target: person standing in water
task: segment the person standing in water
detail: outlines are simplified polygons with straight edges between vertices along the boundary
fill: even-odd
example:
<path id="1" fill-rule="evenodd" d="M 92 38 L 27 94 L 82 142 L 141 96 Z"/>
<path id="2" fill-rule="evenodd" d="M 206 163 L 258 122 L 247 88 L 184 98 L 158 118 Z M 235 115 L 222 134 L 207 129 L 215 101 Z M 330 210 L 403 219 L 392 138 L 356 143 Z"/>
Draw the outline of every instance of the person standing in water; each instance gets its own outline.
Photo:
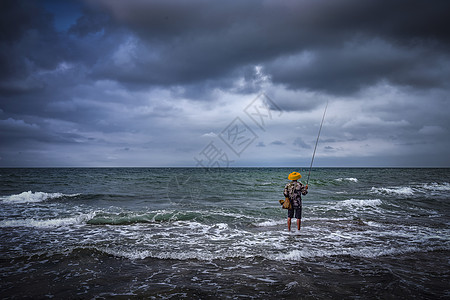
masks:
<path id="1" fill-rule="evenodd" d="M 296 172 L 289 173 L 288 179 L 292 181 L 285 185 L 284 192 L 283 191 L 284 196 L 290 200 L 292 207 L 291 209 L 288 209 L 288 218 L 287 223 L 289 232 L 291 229 L 291 220 L 294 216 L 297 220 L 297 230 L 300 230 L 302 209 L 302 200 L 301 195 L 306 195 L 308 192 L 308 185 L 304 185 L 297 180 L 302 177 L 300 173 Z"/>

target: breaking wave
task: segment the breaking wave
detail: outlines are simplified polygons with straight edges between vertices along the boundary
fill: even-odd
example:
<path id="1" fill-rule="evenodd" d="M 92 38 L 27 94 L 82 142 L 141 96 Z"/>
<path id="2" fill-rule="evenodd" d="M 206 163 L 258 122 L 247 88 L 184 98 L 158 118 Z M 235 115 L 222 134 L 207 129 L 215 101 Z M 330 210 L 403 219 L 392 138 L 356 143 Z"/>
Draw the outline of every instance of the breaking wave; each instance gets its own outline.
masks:
<path id="1" fill-rule="evenodd" d="M 421 187 L 425 189 L 427 190 L 434 191 L 450 191 L 450 184 L 447 182 L 442 183 L 438 183 L 434 182 L 435 183 L 425 184 Z"/>
<path id="2" fill-rule="evenodd" d="M 344 249 L 322 250 L 305 249 L 299 250 L 298 249 L 292 250 L 286 253 L 281 253 L 273 256 L 271 259 L 283 261 L 300 261 L 306 258 L 326 257 L 339 256 L 347 256 L 363 258 L 375 258 L 384 256 L 399 255 L 419 252 L 444 251 L 448 250 L 448 247 L 444 246 L 425 247 L 415 246 L 407 246 L 400 248 L 393 248 L 381 249 L 370 247 L 365 247 L 358 249 Z"/>
<path id="3" fill-rule="evenodd" d="M 371 190 L 372 193 L 388 195 L 393 194 L 407 196 L 411 196 L 415 193 L 414 192 L 413 188 L 409 187 L 402 187 L 384 188 L 380 188 L 372 187 Z"/>
<path id="4" fill-rule="evenodd" d="M 88 220 L 93 217 L 94 213 L 90 214 L 84 214 L 72 217 L 61 218 L 51 219 L 31 219 L 33 218 L 10 220 L 4 220 L 0 221 L 0 227 L 16 227 L 39 228 L 54 228 L 67 226 L 84 224 Z"/>
<path id="5" fill-rule="evenodd" d="M 75 197 L 81 195 L 79 194 L 70 194 L 54 193 L 38 192 L 26 191 L 28 192 L 23 192 L 19 194 L 16 194 L 8 196 L 4 196 L 0 197 L 0 200 L 4 203 L 25 203 L 42 202 L 47 200 L 56 199 L 64 197 Z"/>
<path id="6" fill-rule="evenodd" d="M 358 179 L 356 178 L 338 178 L 334 180 L 340 182 L 344 181 L 347 181 L 357 183 L 358 181 Z"/>
<path id="7" fill-rule="evenodd" d="M 268 227 L 275 226 L 283 224 L 285 224 L 286 221 L 284 219 L 282 220 L 273 220 L 260 222 L 255 224 L 255 226 L 260 227 Z"/>
<path id="8" fill-rule="evenodd" d="M 450 191 L 450 185 L 448 182 L 440 183 L 432 182 L 434 183 L 427 183 L 414 185 L 410 186 L 388 187 L 389 188 L 383 187 L 378 188 L 376 187 L 371 187 L 371 193 L 383 195 L 409 196 L 412 196 L 417 193 L 421 194 L 425 193 L 442 194 Z"/>
<path id="9" fill-rule="evenodd" d="M 337 203 L 335 206 L 337 208 L 350 208 L 357 207 L 361 208 L 368 207 L 374 207 L 378 206 L 382 204 L 382 201 L 379 199 L 349 199 Z"/>

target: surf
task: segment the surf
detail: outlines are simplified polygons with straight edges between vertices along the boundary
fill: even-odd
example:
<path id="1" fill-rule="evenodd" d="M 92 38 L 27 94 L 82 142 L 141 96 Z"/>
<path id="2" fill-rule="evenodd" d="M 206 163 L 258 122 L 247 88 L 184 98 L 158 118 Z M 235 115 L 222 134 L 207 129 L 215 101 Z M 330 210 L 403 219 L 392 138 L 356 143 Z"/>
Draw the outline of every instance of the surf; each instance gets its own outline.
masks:
<path id="1" fill-rule="evenodd" d="M 43 202 L 49 200 L 59 199 L 65 197 L 76 197 L 81 194 L 72 194 L 54 193 L 38 192 L 26 191 L 28 192 L 23 192 L 19 194 L 15 194 L 7 196 L 1 196 L 0 201 L 4 203 L 14 204 L 31 203 Z"/>

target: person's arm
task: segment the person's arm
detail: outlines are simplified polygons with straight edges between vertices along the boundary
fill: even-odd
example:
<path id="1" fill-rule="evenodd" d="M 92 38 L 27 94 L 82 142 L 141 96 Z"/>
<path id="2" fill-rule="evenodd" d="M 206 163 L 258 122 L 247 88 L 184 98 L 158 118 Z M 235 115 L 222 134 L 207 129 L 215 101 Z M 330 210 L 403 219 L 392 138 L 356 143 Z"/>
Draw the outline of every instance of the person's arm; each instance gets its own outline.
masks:
<path id="1" fill-rule="evenodd" d="M 302 183 L 302 186 L 301 191 L 302 195 L 306 195 L 308 192 L 308 185 L 303 185 Z"/>
<path id="2" fill-rule="evenodd" d="M 289 197 L 288 186 L 287 184 L 284 189 L 283 193 L 286 199 L 287 198 Z"/>

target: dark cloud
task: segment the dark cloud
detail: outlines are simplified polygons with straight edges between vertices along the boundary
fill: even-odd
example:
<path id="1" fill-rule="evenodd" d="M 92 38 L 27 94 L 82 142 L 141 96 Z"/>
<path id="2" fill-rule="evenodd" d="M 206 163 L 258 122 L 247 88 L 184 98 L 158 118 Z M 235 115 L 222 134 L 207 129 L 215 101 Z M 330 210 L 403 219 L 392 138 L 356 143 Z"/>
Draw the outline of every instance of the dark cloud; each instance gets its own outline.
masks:
<path id="1" fill-rule="evenodd" d="M 302 138 L 299 137 L 294 140 L 293 145 L 297 146 L 301 148 L 310 149 L 311 147 L 310 145 L 305 142 L 304 142 Z"/>
<path id="2" fill-rule="evenodd" d="M 48 72 L 56 70 L 61 67 L 62 63 L 76 60 L 77 53 L 73 43 L 68 39 L 60 35 L 55 29 L 53 25 L 53 15 L 44 10 L 37 2 L 31 1 L 2 1 L 3 8 L 0 13 L 1 22 L 0 27 L 2 37 L 0 43 L 0 79 L 2 79 L 0 86 L 0 95 L 8 95 L 32 93 L 45 89 L 47 85 L 44 79 Z"/>
<path id="3" fill-rule="evenodd" d="M 30 1 L 13 1 L 1 1 L 0 6 L 0 38 L 3 43 L 13 43 L 21 39 L 27 31 L 31 29 L 41 30 L 40 29 L 46 30 L 51 29 L 51 25 L 52 15 L 44 11 L 36 2 Z"/>
<path id="4" fill-rule="evenodd" d="M 270 143 L 272 145 L 283 146 L 287 144 L 283 142 L 278 140 L 276 140 Z"/>
<path id="5" fill-rule="evenodd" d="M 195 138 L 207 132 L 219 132 L 248 105 L 247 100 L 264 89 L 274 103 L 269 103 L 270 108 L 283 110 L 281 121 L 274 126 L 292 128 L 292 123 L 302 125 L 302 139 L 295 131 L 289 134 L 296 151 L 309 150 L 314 140 L 325 101 L 336 104 L 324 132 L 324 149 L 333 154 L 349 157 L 353 154 L 345 144 L 361 147 L 381 141 L 401 147 L 410 147 L 423 152 L 434 147 L 440 153 L 445 153 L 450 126 L 447 114 L 450 75 L 448 1 L 360 1 L 356 0 L 332 1 L 231 1 L 215 2 L 203 0 L 186 1 L 94 0 L 61 2 L 52 0 L 34 1 L 5 0 L 0 3 L 0 153 L 2 161 L 29 164 L 36 155 L 47 156 L 56 155 L 62 163 L 69 158 L 56 153 L 77 150 L 88 144 L 92 159 L 106 163 L 126 157 L 145 158 L 145 151 L 152 150 L 156 162 L 167 151 L 166 161 L 171 161 L 169 149 L 196 149 L 204 146 Z M 284 133 L 265 137 L 273 145 L 284 145 Z M 261 153 L 274 148 L 259 142 L 256 146 Z M 75 159 L 73 164 L 89 164 L 89 159 Z M 95 156 L 95 148 L 111 155 Z M 391 148 L 377 148 L 380 152 Z"/>
<path id="6" fill-rule="evenodd" d="M 413 47 L 393 45 L 378 39 L 372 40 L 360 40 L 350 41 L 345 45 L 339 48 L 320 49 L 292 57 L 281 57 L 266 65 L 265 71 L 272 75 L 273 80 L 295 89 L 305 89 L 315 91 L 321 91 L 331 94 L 347 95 L 357 92 L 362 89 L 384 82 L 388 82 L 395 85 L 410 86 L 418 89 L 441 88 L 449 88 L 448 81 L 443 79 L 450 75 L 449 57 L 438 48 L 418 46 Z"/>
<path id="7" fill-rule="evenodd" d="M 216 84 L 220 86 L 220 79 L 253 64 L 261 64 L 274 82 L 284 84 L 291 88 L 323 91 L 331 93 L 348 94 L 384 80 L 395 84 L 412 85 L 425 88 L 445 86 L 449 67 L 429 73 L 428 69 L 439 69 L 443 62 L 448 62 L 449 29 L 446 13 L 450 7 L 447 1 L 438 1 L 431 3 L 423 1 L 363 1 L 348 0 L 337 3 L 332 1 L 295 1 L 235 2 L 217 3 L 206 1 L 193 1 L 188 4 L 183 1 L 126 1 L 95 1 L 119 23 L 135 32 L 139 38 L 135 51 L 135 56 L 130 58 L 133 69 L 117 70 L 117 66 L 109 64 L 99 67 L 97 75 L 119 80 L 153 84 L 185 84 L 206 80 L 217 80 Z"/>
<path id="8" fill-rule="evenodd" d="M 116 80 L 134 88 L 151 85 L 186 86 L 187 94 L 196 95 L 202 88 L 206 91 L 216 87 L 227 89 L 233 84 L 232 79 L 241 76 L 248 83 L 240 92 L 254 92 L 259 86 L 251 88 L 254 65 L 260 65 L 273 82 L 282 84 L 291 88 L 342 94 L 354 93 L 362 88 L 384 81 L 421 88 L 447 87 L 448 65 L 449 28 L 445 12 L 450 6 L 447 1 L 435 1 L 431 4 L 424 1 L 362 1 L 348 0 L 337 3 L 330 1 L 254 1 L 217 3 L 208 1 L 194 1 L 187 3 L 183 1 L 88 1 L 89 6 L 82 7 L 83 13 L 68 31 L 75 39 L 57 33 L 53 25 L 53 15 L 36 3 L 24 1 L 3 1 L 2 34 L 2 52 L 3 78 L 16 78 L 20 81 L 3 88 L 9 93 L 42 88 L 37 79 L 26 76 L 37 71 L 55 69 L 63 60 L 88 65 L 91 69 L 88 75 L 96 79 Z"/>
<path id="9" fill-rule="evenodd" d="M 69 27 L 68 33 L 75 35 L 78 37 L 85 37 L 88 35 L 92 35 L 99 34 L 106 30 L 111 26 L 110 19 L 107 15 L 103 14 L 98 14 L 88 13 L 79 17 L 76 21 L 76 23 Z"/>

